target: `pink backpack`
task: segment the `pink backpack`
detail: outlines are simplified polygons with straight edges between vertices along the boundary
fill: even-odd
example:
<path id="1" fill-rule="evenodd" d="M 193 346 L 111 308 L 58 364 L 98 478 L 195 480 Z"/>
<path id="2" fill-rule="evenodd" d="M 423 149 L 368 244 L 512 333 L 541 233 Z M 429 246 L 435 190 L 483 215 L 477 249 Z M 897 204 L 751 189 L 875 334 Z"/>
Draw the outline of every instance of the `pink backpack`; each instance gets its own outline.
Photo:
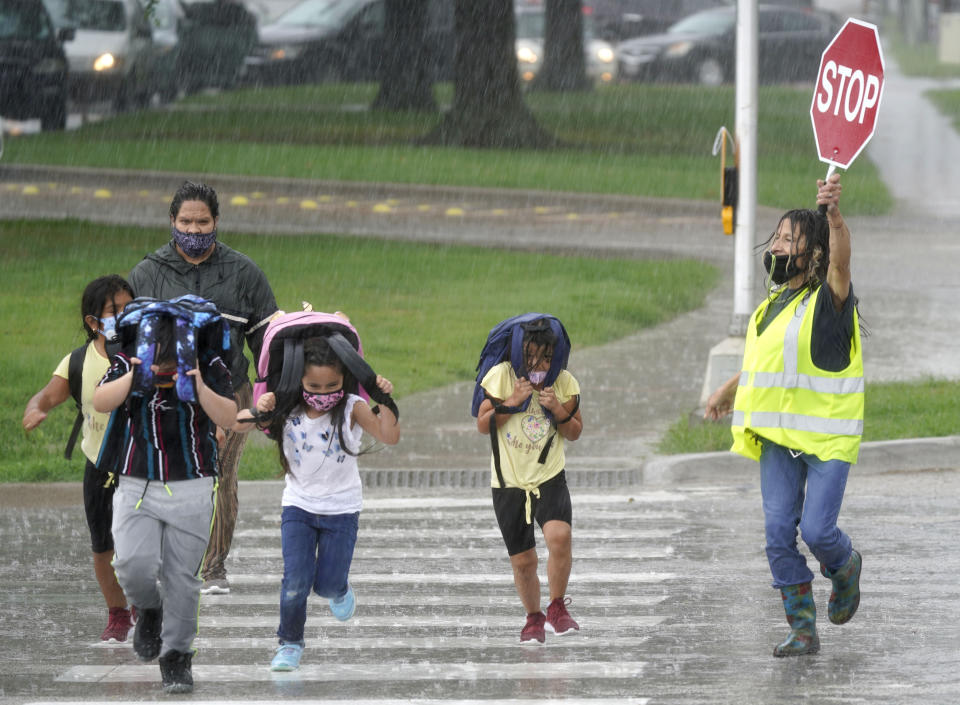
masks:
<path id="1" fill-rule="evenodd" d="M 279 314 L 269 322 L 262 344 L 257 366 L 257 379 L 254 385 L 254 406 L 261 395 L 269 391 L 277 395 L 277 409 L 289 408 L 288 402 L 300 393 L 303 370 L 303 342 L 310 338 L 323 337 L 358 383 L 356 388 L 344 390 L 359 395 L 367 401 L 372 399 L 390 408 L 398 418 L 398 411 L 393 399 L 376 387 L 376 374 L 364 359 L 359 335 L 348 319 L 334 314 L 310 311 Z"/>

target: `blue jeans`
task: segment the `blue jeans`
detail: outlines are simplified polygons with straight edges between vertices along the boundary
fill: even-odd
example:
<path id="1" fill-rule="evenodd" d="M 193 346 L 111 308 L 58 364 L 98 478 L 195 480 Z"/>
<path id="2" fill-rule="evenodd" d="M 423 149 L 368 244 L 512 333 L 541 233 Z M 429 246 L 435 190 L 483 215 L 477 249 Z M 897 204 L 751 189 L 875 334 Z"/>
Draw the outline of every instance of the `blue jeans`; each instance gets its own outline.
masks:
<path id="1" fill-rule="evenodd" d="M 306 617 L 307 599 L 311 590 L 322 597 L 339 598 L 348 592 L 348 576 L 358 531 L 358 513 L 335 515 L 317 515 L 294 506 L 287 506 L 282 509 L 281 522 L 282 550 L 284 565 L 280 604 L 280 624 L 277 634 L 281 642 L 302 644 Z"/>
<path id="2" fill-rule="evenodd" d="M 804 454 L 794 457 L 790 450 L 764 439 L 760 459 L 762 500 L 765 519 L 766 550 L 775 588 L 810 582 L 814 578 L 797 546 L 797 528 L 814 557 L 831 571 L 842 567 L 850 557 L 852 549 L 851 539 L 836 526 L 850 466 L 848 462 L 837 460 L 822 461 L 814 455 Z"/>

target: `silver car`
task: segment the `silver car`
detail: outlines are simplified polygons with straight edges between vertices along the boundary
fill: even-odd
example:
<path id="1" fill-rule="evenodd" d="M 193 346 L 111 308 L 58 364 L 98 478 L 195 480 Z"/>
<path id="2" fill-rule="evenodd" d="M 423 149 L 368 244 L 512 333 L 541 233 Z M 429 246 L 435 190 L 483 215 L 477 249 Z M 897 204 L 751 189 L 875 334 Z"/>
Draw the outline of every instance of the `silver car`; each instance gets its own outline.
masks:
<path id="1" fill-rule="evenodd" d="M 544 38 L 544 10 L 540 7 L 518 7 L 516 14 L 516 52 L 520 77 L 523 84 L 529 84 L 535 77 L 542 66 Z M 613 45 L 594 36 L 590 15 L 583 17 L 584 29 L 584 48 L 586 55 L 586 73 L 596 84 L 606 84 L 614 82 L 617 75 L 617 61 Z"/>
<path id="2" fill-rule="evenodd" d="M 56 25 L 75 28 L 75 38 L 64 45 L 70 67 L 71 96 L 80 101 L 112 101 L 118 109 L 147 105 L 156 94 L 169 99 L 177 94 L 176 58 L 178 49 L 177 23 L 183 12 L 175 0 L 155 0 L 149 14 L 146 10 L 147 0 L 45 0 Z"/>

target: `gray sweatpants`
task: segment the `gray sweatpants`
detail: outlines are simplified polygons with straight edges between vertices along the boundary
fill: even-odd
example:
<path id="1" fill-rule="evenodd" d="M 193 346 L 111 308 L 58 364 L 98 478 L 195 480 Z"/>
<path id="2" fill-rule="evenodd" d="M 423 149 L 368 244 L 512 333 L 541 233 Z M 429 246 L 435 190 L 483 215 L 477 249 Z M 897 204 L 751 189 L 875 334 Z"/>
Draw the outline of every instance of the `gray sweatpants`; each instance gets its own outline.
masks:
<path id="1" fill-rule="evenodd" d="M 198 629 L 198 609 L 201 584 L 199 576 L 209 538 L 214 505 L 214 477 L 166 483 L 121 476 L 113 500 L 114 567 L 119 583 L 130 602 L 139 609 L 163 607 L 162 644 L 161 656 L 171 650 L 188 653 Z"/>

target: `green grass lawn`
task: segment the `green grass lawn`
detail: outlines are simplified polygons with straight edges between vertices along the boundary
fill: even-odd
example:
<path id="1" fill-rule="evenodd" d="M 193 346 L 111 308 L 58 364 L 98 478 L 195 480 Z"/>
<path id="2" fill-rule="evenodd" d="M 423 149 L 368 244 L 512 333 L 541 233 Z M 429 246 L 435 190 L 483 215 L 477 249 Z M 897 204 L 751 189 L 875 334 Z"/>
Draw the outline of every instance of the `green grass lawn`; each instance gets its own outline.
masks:
<path id="1" fill-rule="evenodd" d="M 416 142 L 439 122 L 441 114 L 395 113 L 366 110 L 378 89 L 374 83 L 243 90 L 214 96 L 195 96 L 173 108 L 117 116 L 72 132 L 44 134 L 8 140 L 4 160 L 13 162 L 363 181 L 538 189 L 708 200 L 720 199 L 720 162 L 710 152 L 719 127 L 735 128 L 733 87 L 638 85 L 607 86 L 587 94 L 529 94 L 526 100 L 540 122 L 566 145 L 554 150 L 471 150 L 422 146 Z M 817 159 L 809 113 L 811 86 L 761 86 L 759 93 L 758 161 L 758 202 L 776 208 L 788 208 L 815 194 L 814 180 L 823 176 L 827 168 Z M 886 213 L 893 203 L 871 162 L 863 155 L 844 180 L 856 197 L 844 205 L 847 215 Z M 450 102 L 450 86 L 435 88 L 440 104 Z"/>
<path id="2" fill-rule="evenodd" d="M 229 244 L 252 257 L 268 274 L 281 309 L 296 310 L 305 299 L 319 310 L 345 310 L 360 331 L 371 365 L 394 382 L 398 397 L 460 380 L 473 380 L 477 358 L 490 328 L 505 317 L 530 310 L 546 311 L 562 318 L 576 347 L 594 345 L 620 338 L 702 305 L 719 276 L 714 267 L 690 260 L 617 260 L 399 242 L 328 235 L 294 236 L 232 235 Z M 84 286 L 98 275 L 127 272 L 146 253 L 159 247 L 167 238 L 164 230 L 100 225 L 76 221 L 56 222 L 0 221 L 0 288 L 4 336 L 0 337 L 0 357 L 5 361 L 0 396 L 0 481 L 77 480 L 82 476 L 82 454 L 78 450 L 69 464 L 61 456 L 73 417 L 72 404 L 61 405 L 42 426 L 27 436 L 20 425 L 26 401 L 47 382 L 60 359 L 84 340 L 78 303 Z M 276 466 L 273 449 L 255 448 L 244 465 L 246 477 L 274 476 Z"/>
<path id="3" fill-rule="evenodd" d="M 960 381 L 951 381 L 931 379 L 917 382 L 868 383 L 865 398 L 863 441 L 872 441 L 945 436 L 960 433 L 960 406 L 956 403 L 960 390 Z M 686 417 L 677 421 L 667 432 L 658 447 L 658 452 L 665 454 L 694 453 L 728 450 L 732 443 L 729 422 L 713 422 L 693 423 Z"/>
<path id="4" fill-rule="evenodd" d="M 940 90 L 927 91 L 927 95 L 944 115 L 950 120 L 955 130 L 960 132 L 960 90 L 951 90 L 946 89 Z"/>

